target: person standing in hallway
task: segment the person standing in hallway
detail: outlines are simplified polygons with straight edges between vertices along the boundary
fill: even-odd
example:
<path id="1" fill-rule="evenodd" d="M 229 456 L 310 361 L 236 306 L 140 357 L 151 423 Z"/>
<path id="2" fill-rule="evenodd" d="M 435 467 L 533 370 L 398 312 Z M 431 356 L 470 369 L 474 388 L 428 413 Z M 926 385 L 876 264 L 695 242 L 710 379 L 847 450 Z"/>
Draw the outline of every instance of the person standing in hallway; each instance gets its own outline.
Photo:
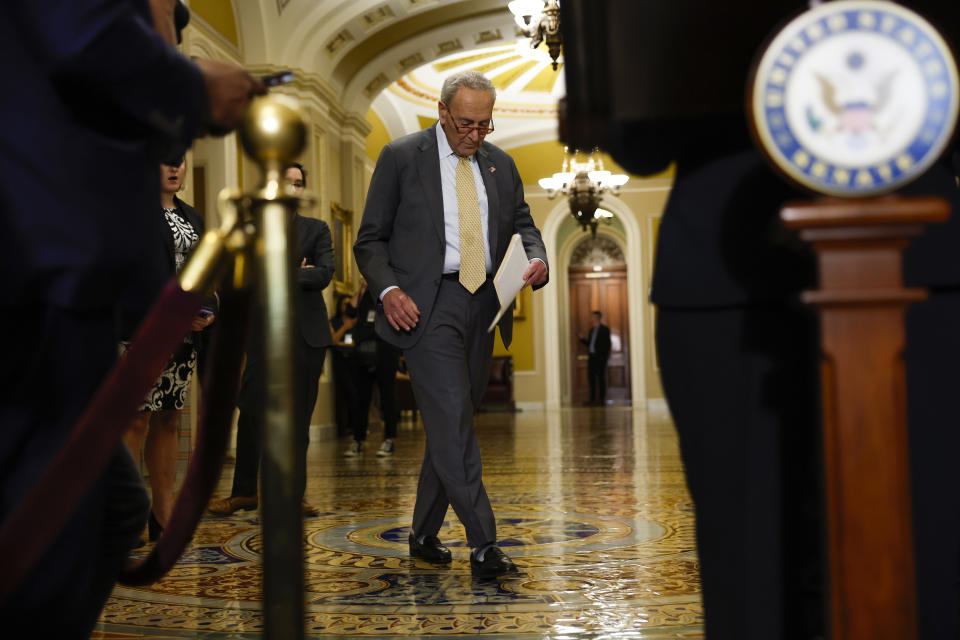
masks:
<path id="1" fill-rule="evenodd" d="M 299 450 L 305 459 L 309 440 L 309 429 L 327 348 L 333 344 L 323 292 L 332 279 L 335 267 L 331 233 L 327 224 L 321 220 L 301 216 L 298 212 L 295 217 L 299 242 L 299 272 L 297 284 L 297 336 L 294 340 L 295 359 L 294 368 L 294 392 Z M 262 418 L 265 406 L 266 363 L 252 346 L 262 337 L 262 328 L 255 325 L 251 329 L 246 352 L 247 356 L 238 403 L 240 411 L 237 427 L 236 460 L 231 494 L 228 498 L 212 500 L 207 509 L 215 515 L 228 515 L 240 509 L 250 510 L 258 507 L 258 479 L 262 446 Z M 306 172 L 300 164 L 294 163 L 286 168 L 285 175 L 297 195 L 306 187 Z M 315 516 L 317 511 L 304 500 L 303 513 L 308 516 Z M 299 479 L 301 496 L 305 494 L 306 476 Z"/>
<path id="2" fill-rule="evenodd" d="M 215 321 L 216 300 L 212 298 L 193 320 L 192 332 L 185 337 L 147 396 L 124 436 L 124 440 L 135 460 L 139 459 L 142 447 L 150 482 L 152 504 L 148 524 L 148 541 L 156 541 L 172 514 L 179 439 L 180 411 L 184 408 L 194 369 L 197 365 L 205 330 Z M 167 251 L 171 277 L 180 271 L 193 248 L 204 234 L 203 217 L 192 207 L 175 196 L 183 187 L 186 164 L 184 156 L 160 164 L 161 208 L 164 220 L 162 241 Z M 123 317 L 121 329 L 126 338 L 120 342 L 122 352 L 129 348 L 129 341 L 149 309 L 143 309 L 137 313 Z"/>
<path id="3" fill-rule="evenodd" d="M 378 159 L 354 249 L 358 267 L 381 302 L 375 321 L 377 334 L 403 351 L 426 434 L 426 450 L 421 469 L 409 543 L 410 555 L 438 564 L 450 563 L 452 555 L 437 536 L 450 505 L 466 529 L 472 573 L 486 578 L 517 570 L 513 562 L 498 548 L 495 517 L 481 478 L 481 459 L 472 421 L 488 381 L 494 336 L 487 328 L 500 306 L 490 275 L 501 262 L 512 234 L 520 234 L 530 263 L 524 275 L 527 284 L 541 288 L 548 280 L 545 248 L 523 196 L 523 185 L 513 159 L 483 138 L 494 129 L 492 118 L 496 92 L 491 82 L 477 71 L 455 73 L 444 81 L 438 106 L 439 121 L 435 126 L 386 144 Z M 507 312 L 498 324 L 503 344 L 509 346 L 512 335 L 512 314 Z"/>
<path id="4" fill-rule="evenodd" d="M 589 356 L 588 361 L 589 404 L 603 406 L 606 402 L 606 371 L 611 347 L 610 328 L 602 323 L 602 312 L 596 309 L 592 314 L 593 325 L 586 338 L 580 337 L 580 341 L 588 347 Z"/>
<path id="5" fill-rule="evenodd" d="M 357 407 L 355 377 L 353 329 L 357 321 L 357 310 L 352 301 L 355 296 L 343 294 L 337 299 L 335 315 L 329 320 L 333 343 L 331 352 L 333 368 L 336 435 L 340 437 L 353 432 L 354 416 Z"/>
<path id="6" fill-rule="evenodd" d="M 395 440 L 398 430 L 399 414 L 396 397 L 396 375 L 400 354 L 398 349 L 378 336 L 374 328 L 376 307 L 375 300 L 367 288 L 367 284 L 364 280 L 357 295 L 357 318 L 353 330 L 355 345 L 353 359 L 356 409 L 353 427 L 354 440 L 344 454 L 348 459 L 360 456 L 367 436 L 373 387 L 375 382 L 379 393 L 381 418 L 384 425 L 384 439 L 376 453 L 377 457 L 391 457 L 395 450 Z"/>

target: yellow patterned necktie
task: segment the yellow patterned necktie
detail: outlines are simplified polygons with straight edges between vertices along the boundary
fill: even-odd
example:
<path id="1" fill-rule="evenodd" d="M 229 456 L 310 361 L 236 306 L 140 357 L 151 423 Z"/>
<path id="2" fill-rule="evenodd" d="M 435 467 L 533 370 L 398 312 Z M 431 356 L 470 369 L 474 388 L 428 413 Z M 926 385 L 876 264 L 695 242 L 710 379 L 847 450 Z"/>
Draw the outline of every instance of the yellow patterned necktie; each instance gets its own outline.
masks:
<path id="1" fill-rule="evenodd" d="M 485 253 L 479 203 L 473 171 L 468 157 L 459 157 L 456 173 L 456 188 L 459 216 L 459 240 L 460 260 L 459 281 L 470 293 L 474 293 L 486 280 Z"/>

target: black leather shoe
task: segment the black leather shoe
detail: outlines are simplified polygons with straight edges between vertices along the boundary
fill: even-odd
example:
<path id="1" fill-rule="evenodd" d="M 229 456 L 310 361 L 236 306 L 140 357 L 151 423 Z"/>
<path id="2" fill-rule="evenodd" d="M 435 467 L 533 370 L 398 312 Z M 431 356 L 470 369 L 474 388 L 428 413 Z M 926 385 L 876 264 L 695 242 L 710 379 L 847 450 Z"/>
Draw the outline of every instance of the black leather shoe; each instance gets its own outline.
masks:
<path id="1" fill-rule="evenodd" d="M 493 546 L 485 552 L 483 561 L 477 560 L 473 553 L 470 557 L 471 571 L 473 575 L 484 578 L 490 578 L 517 571 L 517 567 L 506 555 L 499 547 Z"/>
<path id="2" fill-rule="evenodd" d="M 164 527 L 160 524 L 152 510 L 150 512 L 148 523 L 148 538 L 150 542 L 154 542 L 158 540 L 163 531 Z"/>
<path id="3" fill-rule="evenodd" d="M 409 550 L 412 557 L 420 558 L 435 564 L 447 564 L 451 562 L 452 556 L 448 548 L 442 544 L 437 536 L 433 535 L 426 535 L 422 544 L 418 542 L 415 536 L 411 533 L 409 536 Z"/>

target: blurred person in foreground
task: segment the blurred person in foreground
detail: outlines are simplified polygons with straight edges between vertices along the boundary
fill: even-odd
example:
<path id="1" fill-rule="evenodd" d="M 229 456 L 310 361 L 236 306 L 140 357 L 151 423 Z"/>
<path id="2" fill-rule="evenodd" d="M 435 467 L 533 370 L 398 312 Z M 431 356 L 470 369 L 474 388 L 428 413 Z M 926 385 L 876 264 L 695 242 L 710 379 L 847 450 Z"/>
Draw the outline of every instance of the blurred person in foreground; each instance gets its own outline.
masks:
<path id="1" fill-rule="evenodd" d="M 156 164 L 186 148 L 194 138 L 212 132 L 224 134 L 237 126 L 252 96 L 266 91 L 262 84 L 236 65 L 205 60 L 190 61 L 173 48 L 175 3 L 168 0 L 81 0 L 55 3 L 7 0 L 0 5 L 0 50 L 7 86 L 0 103 L 0 221 L 8 242 L 0 257 L 2 314 L 10 340 L 6 361 L 0 395 L 0 525 L 40 478 L 117 357 L 115 315 L 119 304 L 149 306 L 168 276 L 160 235 L 163 221 L 155 212 L 160 197 Z M 12 634 L 43 619 L 44 632 L 60 638 L 88 637 L 132 545 L 136 542 L 146 520 L 148 502 L 138 471 L 127 449 L 119 441 L 111 461 L 31 572 L 0 605 L 5 631 Z"/>

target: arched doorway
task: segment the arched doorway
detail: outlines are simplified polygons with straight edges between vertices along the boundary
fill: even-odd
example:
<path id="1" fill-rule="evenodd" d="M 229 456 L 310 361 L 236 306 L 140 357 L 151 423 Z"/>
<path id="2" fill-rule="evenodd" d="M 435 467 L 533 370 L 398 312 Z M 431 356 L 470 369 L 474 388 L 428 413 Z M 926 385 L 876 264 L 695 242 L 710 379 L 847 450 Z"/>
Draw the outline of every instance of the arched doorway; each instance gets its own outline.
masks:
<path id="1" fill-rule="evenodd" d="M 587 373 L 588 347 L 578 338 L 587 336 L 592 325 L 592 312 L 601 311 L 603 321 L 611 330 L 611 351 L 607 366 L 607 404 L 629 405 L 631 401 L 629 319 L 627 280 L 627 268 L 622 249 L 612 238 L 604 235 L 583 238 L 574 248 L 568 269 L 570 345 L 570 363 L 571 399 L 574 404 L 582 404 L 588 400 L 589 390 Z"/>

